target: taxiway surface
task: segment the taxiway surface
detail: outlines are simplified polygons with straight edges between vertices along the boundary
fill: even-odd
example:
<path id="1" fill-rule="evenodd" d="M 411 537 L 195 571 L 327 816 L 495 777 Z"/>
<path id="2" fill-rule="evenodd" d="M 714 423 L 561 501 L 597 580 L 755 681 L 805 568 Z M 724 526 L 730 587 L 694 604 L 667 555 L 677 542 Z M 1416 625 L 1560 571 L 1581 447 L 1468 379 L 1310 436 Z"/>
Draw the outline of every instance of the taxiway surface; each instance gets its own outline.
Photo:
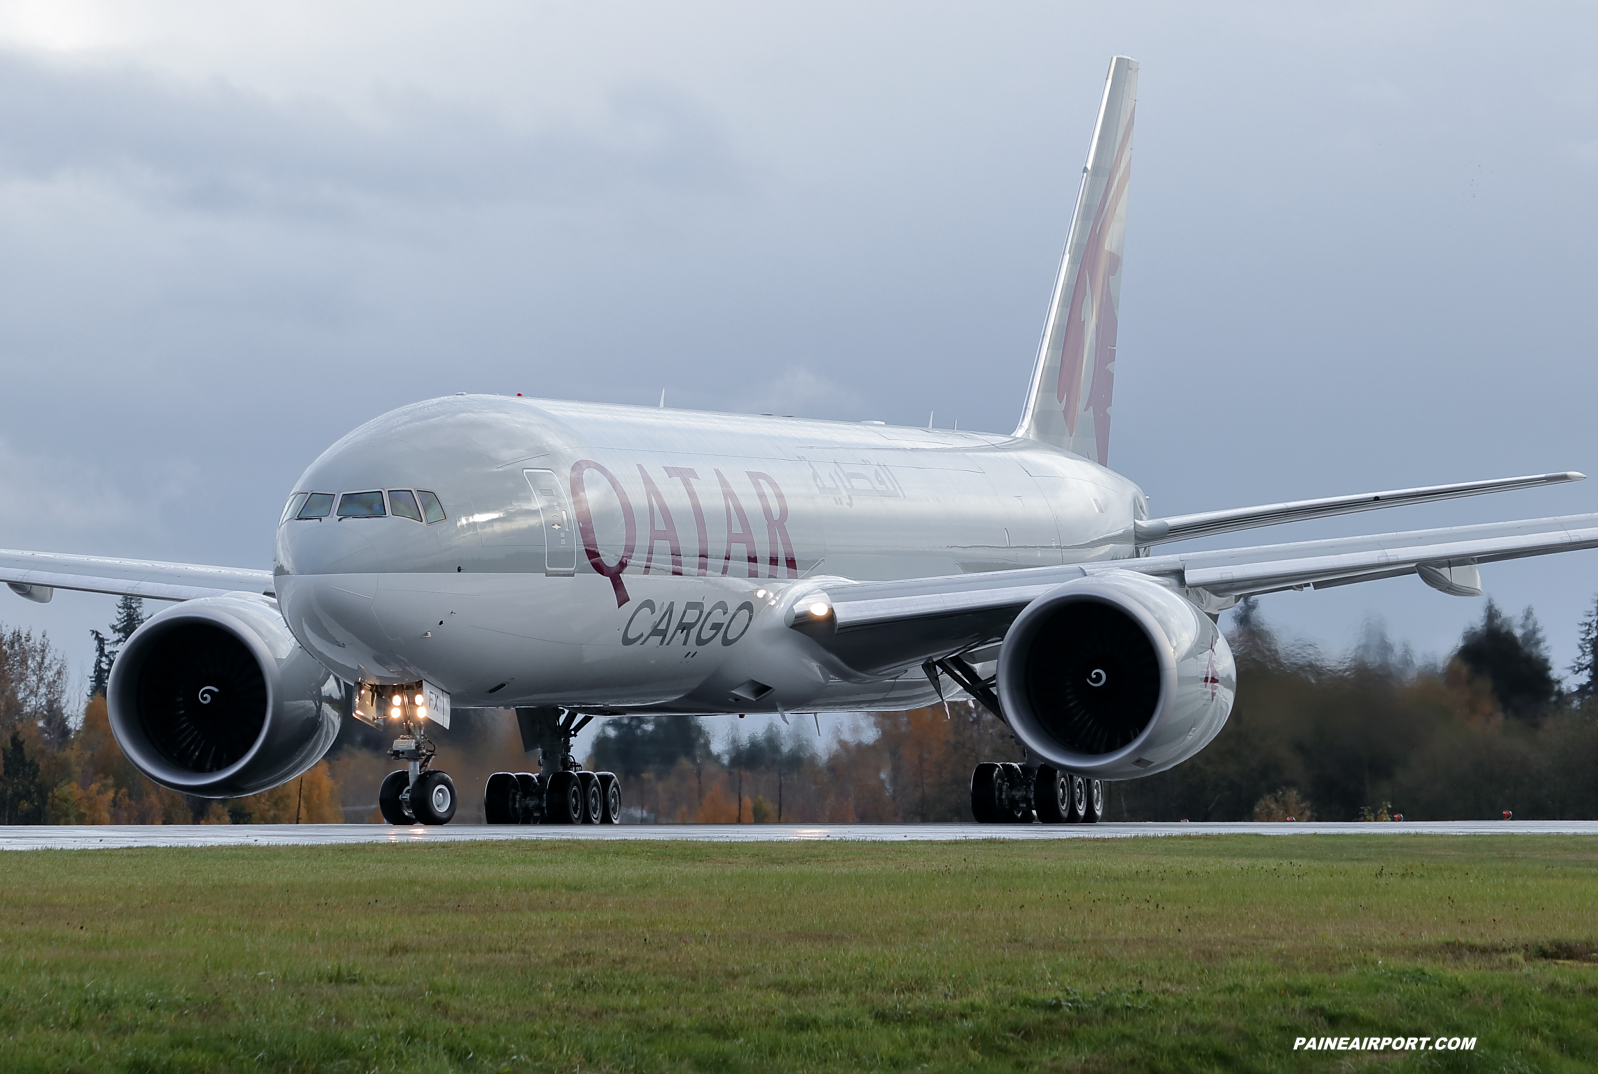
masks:
<path id="1" fill-rule="evenodd" d="M 319 845 L 370 843 L 429 844 L 492 840 L 666 840 L 716 842 L 1016 840 L 1100 839 L 1235 834 L 1283 836 L 1348 835 L 1363 836 L 1529 834 L 1598 835 L 1598 821 L 1460 821 L 1452 822 L 1338 823 L 1102 823 L 1095 825 L 979 825 L 974 823 L 907 825 L 828 824 L 548 826 L 449 825 L 438 827 L 394 827 L 372 824 L 80 826 L 0 826 L 0 850 Z"/>

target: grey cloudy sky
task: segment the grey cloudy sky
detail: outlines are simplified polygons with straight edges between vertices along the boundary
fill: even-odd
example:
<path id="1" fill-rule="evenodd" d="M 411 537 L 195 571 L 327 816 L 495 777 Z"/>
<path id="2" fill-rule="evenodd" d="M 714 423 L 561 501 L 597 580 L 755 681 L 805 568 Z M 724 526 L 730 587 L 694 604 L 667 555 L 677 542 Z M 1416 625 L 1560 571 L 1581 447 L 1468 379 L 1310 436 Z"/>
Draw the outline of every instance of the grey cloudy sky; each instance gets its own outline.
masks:
<path id="1" fill-rule="evenodd" d="M 1161 513 L 1572 467 L 1598 474 L 1591 424 L 1598 111 L 1597 12 L 1580 4 L 572 3 L 47 3 L 0 4 L 0 546 L 266 566 L 276 513 L 297 474 L 328 444 L 359 422 L 408 401 L 456 391 L 491 391 L 678 406 L 923 423 L 1009 431 L 1018 411 L 1110 54 L 1142 61 L 1111 464 L 1142 483 Z M 1482 603 L 1443 597 L 1409 579 L 1266 600 L 1268 617 L 1341 648 L 1373 612 L 1422 651 L 1444 652 Z M 1598 553 L 1484 569 L 1488 590 L 1511 610 L 1535 603 L 1563 665 L 1573 654 L 1576 622 L 1598 588 Z M 1598 510 L 1598 483 L 1274 531 L 1269 539 Z M 5 597 L 0 622 L 49 630 L 81 667 L 88 661 L 87 629 L 110 619 L 112 599 L 63 593 L 46 608 Z"/>

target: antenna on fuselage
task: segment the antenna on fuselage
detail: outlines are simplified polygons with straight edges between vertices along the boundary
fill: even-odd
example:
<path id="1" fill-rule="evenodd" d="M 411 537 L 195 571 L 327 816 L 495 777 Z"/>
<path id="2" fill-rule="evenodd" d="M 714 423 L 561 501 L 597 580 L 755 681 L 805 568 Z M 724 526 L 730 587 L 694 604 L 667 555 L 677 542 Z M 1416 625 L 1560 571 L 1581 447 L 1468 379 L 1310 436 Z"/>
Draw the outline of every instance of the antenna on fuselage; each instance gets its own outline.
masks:
<path id="1" fill-rule="evenodd" d="M 666 391 L 663 387 L 658 407 L 660 409 L 664 409 Z"/>

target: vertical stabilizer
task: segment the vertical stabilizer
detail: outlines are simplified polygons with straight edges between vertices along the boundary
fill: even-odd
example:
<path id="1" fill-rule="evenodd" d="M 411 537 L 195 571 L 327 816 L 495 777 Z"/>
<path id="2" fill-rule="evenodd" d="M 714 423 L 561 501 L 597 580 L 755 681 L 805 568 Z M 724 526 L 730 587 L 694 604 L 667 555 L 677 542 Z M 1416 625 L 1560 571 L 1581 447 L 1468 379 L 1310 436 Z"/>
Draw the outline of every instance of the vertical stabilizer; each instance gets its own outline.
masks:
<path id="1" fill-rule="evenodd" d="M 1065 251 L 1045 325 L 1028 398 L 1016 435 L 1066 448 L 1106 466 L 1107 462 L 1116 347 L 1118 309 L 1138 70 L 1138 62 L 1119 55 L 1112 60 Z"/>

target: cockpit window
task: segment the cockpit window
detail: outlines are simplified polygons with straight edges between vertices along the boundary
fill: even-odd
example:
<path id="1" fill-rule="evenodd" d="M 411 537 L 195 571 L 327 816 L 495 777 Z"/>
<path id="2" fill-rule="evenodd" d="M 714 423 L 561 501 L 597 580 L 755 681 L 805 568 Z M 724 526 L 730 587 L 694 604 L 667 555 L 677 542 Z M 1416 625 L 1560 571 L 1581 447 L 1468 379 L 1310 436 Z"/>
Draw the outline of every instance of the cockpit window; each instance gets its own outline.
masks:
<path id="1" fill-rule="evenodd" d="M 339 518 L 370 518 L 386 516 L 383 495 L 381 491 L 346 493 L 341 496 L 337 513 Z"/>
<path id="2" fill-rule="evenodd" d="M 439 499 L 433 492 L 424 490 L 417 490 L 417 495 L 427 523 L 431 524 L 445 520 L 446 514 Z"/>
<path id="3" fill-rule="evenodd" d="M 291 518 L 295 517 L 307 499 L 308 493 L 299 493 L 290 497 L 280 517 L 280 526 Z"/>
<path id="4" fill-rule="evenodd" d="M 388 490 L 388 496 L 390 508 L 393 515 L 413 520 L 420 523 L 424 520 L 416 500 L 415 496 L 411 490 Z"/>
<path id="5" fill-rule="evenodd" d="M 334 498 L 333 494 L 323 493 L 311 493 L 307 497 L 302 507 L 296 514 L 296 519 L 322 519 L 328 516 L 332 509 Z"/>

